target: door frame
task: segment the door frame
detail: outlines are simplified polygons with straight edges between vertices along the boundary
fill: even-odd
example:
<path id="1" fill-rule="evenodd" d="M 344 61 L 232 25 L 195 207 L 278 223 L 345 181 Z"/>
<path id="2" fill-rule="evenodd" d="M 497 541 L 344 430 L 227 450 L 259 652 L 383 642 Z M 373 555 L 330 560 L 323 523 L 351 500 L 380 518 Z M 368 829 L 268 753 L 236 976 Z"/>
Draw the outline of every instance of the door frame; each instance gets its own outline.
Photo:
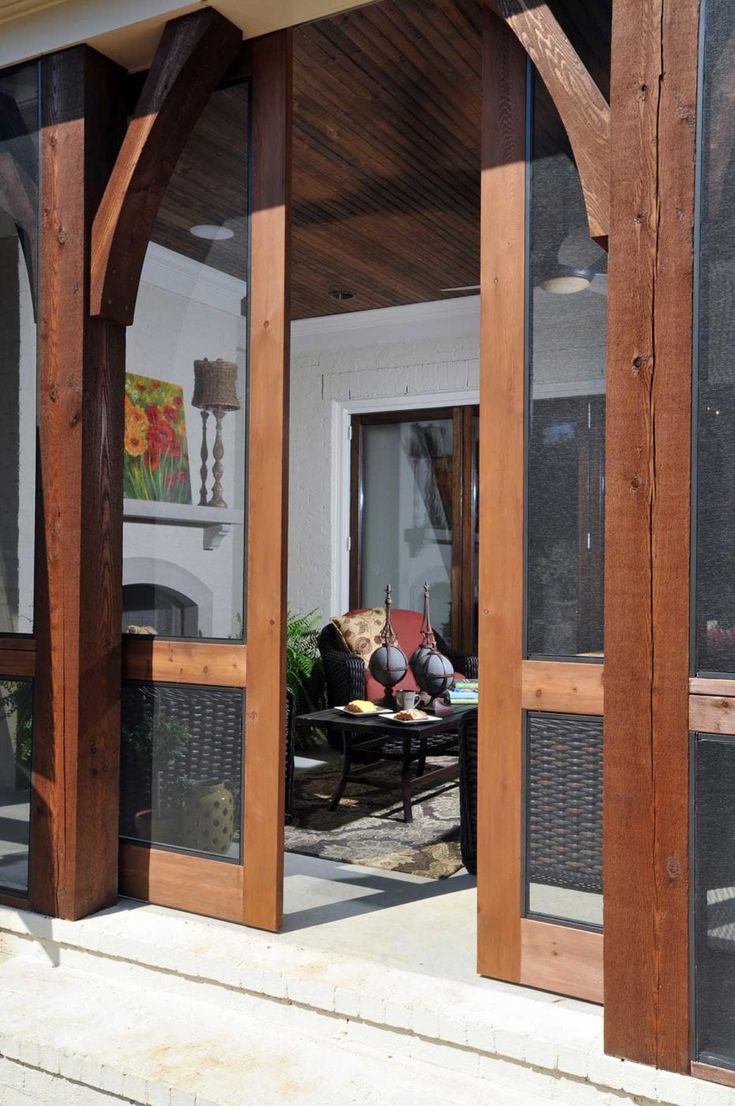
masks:
<path id="1" fill-rule="evenodd" d="M 335 612 L 348 611 L 350 604 L 351 482 L 349 478 L 352 446 L 350 435 L 352 416 L 460 406 L 479 406 L 480 394 L 478 388 L 466 391 L 392 396 L 367 399 L 333 400 L 331 416 L 331 442 L 330 516 L 332 537 L 331 548 L 331 609 Z"/>

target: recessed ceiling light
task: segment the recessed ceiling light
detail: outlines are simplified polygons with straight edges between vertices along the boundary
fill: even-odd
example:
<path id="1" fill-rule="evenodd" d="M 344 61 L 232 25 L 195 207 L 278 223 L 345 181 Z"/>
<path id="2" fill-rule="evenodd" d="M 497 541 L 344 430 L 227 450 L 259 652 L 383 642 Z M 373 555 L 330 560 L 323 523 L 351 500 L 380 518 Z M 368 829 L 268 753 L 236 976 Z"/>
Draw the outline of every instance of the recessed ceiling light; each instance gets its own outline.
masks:
<path id="1" fill-rule="evenodd" d="M 219 225 L 213 225 L 203 224 L 190 227 L 190 232 L 193 236 L 202 239 L 214 241 L 221 241 L 229 239 L 234 236 L 234 231 L 227 227 Z"/>
<path id="2" fill-rule="evenodd" d="M 355 292 L 345 288 L 337 288 L 329 291 L 328 295 L 335 300 L 341 302 L 348 301 L 355 298 Z"/>

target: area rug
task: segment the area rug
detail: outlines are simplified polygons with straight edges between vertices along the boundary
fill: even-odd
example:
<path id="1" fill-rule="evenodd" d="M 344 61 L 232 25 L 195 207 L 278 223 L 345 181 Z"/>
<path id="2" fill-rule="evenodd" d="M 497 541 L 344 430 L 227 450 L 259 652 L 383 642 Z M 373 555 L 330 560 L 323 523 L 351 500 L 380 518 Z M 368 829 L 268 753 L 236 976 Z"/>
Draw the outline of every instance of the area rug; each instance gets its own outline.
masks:
<path id="1" fill-rule="evenodd" d="M 296 853 L 430 878 L 446 878 L 462 868 L 459 838 L 459 789 L 454 781 L 413 795 L 413 823 L 404 823 L 400 788 L 399 765 L 395 763 L 378 766 L 370 774 L 371 783 L 365 780 L 349 783 L 337 811 L 328 811 L 327 804 L 339 778 L 341 758 L 326 752 L 324 767 L 296 772 L 295 785 L 294 820 L 286 829 L 286 850 Z M 453 759 L 437 757 L 430 762 L 433 767 L 451 764 Z"/>

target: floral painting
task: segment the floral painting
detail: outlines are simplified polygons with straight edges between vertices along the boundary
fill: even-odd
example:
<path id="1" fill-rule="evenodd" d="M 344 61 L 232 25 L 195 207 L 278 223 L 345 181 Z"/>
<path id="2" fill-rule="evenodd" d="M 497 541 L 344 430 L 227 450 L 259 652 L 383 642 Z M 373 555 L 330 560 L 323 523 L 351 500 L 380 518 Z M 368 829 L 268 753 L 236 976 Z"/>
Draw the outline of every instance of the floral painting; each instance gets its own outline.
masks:
<path id="1" fill-rule="evenodd" d="M 124 496 L 128 498 L 191 504 L 191 497 L 185 412 L 182 386 L 135 374 L 126 374 L 125 389 L 124 484 Z"/>

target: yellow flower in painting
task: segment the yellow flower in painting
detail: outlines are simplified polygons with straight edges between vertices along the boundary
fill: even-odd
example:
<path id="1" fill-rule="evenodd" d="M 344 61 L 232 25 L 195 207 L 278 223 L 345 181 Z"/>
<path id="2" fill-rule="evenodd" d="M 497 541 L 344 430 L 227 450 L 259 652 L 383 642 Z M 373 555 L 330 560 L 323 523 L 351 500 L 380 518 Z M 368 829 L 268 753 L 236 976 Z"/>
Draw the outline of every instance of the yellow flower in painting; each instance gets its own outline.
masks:
<path id="1" fill-rule="evenodd" d="M 125 450 L 129 455 L 135 457 L 140 456 L 147 450 L 147 438 L 142 429 L 128 428 L 125 435 Z"/>
<path id="2" fill-rule="evenodd" d="M 148 419 L 144 410 L 138 406 L 130 404 L 125 413 L 126 432 L 136 430 L 140 433 L 146 432 L 148 425 Z"/>

